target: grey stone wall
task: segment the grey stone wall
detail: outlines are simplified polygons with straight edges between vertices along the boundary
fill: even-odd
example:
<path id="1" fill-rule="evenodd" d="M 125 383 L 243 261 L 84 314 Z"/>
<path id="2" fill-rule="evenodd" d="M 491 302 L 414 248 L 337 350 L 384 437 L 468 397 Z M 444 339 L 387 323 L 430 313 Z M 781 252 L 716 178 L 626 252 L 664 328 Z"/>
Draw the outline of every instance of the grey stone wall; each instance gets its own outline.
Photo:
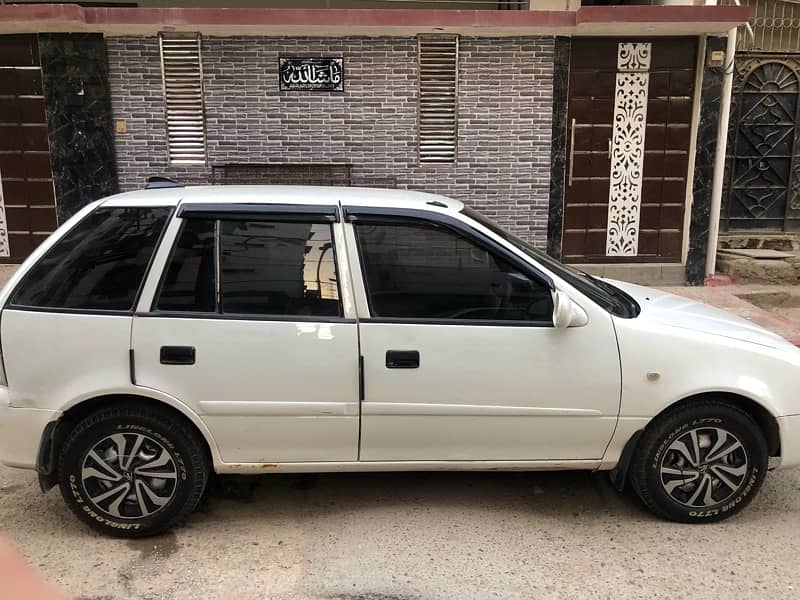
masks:
<path id="1" fill-rule="evenodd" d="M 460 38 L 458 163 L 444 166 L 418 166 L 416 152 L 416 39 L 400 37 L 364 38 L 325 38 L 207 37 L 203 39 L 204 86 L 209 164 L 343 162 L 352 164 L 353 185 L 391 186 L 439 193 L 462 200 L 544 248 L 546 241 L 549 180 L 553 69 L 553 38 Z M 167 156 L 158 40 L 154 37 L 114 37 L 107 39 L 113 117 L 127 120 L 127 133 L 115 136 L 121 190 L 140 188 L 148 175 L 166 173 L 190 183 L 207 183 L 211 173 L 207 166 L 170 167 Z M 279 92 L 277 67 L 279 55 L 343 55 L 345 60 L 345 89 L 344 93 Z"/>

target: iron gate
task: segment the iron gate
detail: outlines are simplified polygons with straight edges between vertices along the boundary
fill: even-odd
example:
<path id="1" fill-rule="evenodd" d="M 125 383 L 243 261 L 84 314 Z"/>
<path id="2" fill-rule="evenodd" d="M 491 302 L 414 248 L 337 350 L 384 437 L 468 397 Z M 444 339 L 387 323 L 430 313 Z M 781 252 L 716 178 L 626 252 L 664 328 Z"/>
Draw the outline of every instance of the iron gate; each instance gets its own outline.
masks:
<path id="1" fill-rule="evenodd" d="M 736 58 L 732 116 L 730 124 L 726 202 L 722 213 L 721 226 L 723 230 L 800 230 L 800 146 L 797 142 L 800 105 L 800 55 L 760 53 L 741 53 Z"/>

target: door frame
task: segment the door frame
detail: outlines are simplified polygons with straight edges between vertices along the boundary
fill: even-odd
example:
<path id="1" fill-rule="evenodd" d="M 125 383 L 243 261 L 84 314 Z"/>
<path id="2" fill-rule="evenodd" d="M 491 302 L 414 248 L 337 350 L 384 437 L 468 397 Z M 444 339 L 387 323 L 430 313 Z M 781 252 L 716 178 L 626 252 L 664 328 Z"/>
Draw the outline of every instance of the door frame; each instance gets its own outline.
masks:
<path id="1" fill-rule="evenodd" d="M 202 425 L 202 429 L 213 444 L 212 456 L 216 473 L 262 472 L 279 464 L 290 472 L 341 470 L 336 465 L 351 463 L 341 460 L 313 462 L 304 461 L 275 463 L 224 461 L 225 449 L 220 447 L 220 441 L 210 420 L 222 417 L 236 419 L 271 419 L 283 417 L 353 419 L 354 435 L 352 442 L 353 456 L 358 458 L 361 405 L 356 387 L 358 379 L 358 332 L 353 286 L 342 227 L 340 206 L 337 202 L 284 204 L 265 202 L 247 202 L 244 198 L 241 202 L 169 201 L 155 201 L 154 204 L 175 207 L 153 255 L 135 306 L 130 327 L 131 390 L 135 393 L 141 390 L 142 395 L 158 394 L 183 407 L 182 412 L 190 412 Z M 143 361 L 139 357 L 137 374 L 135 353 L 140 346 L 136 338 L 136 322 L 144 319 L 159 321 L 183 321 L 248 322 L 262 326 L 272 322 L 285 327 L 295 323 L 299 330 L 317 325 L 349 326 L 354 328 L 354 344 L 352 350 L 353 368 L 338 372 L 351 374 L 354 383 L 353 394 L 343 402 L 333 402 L 330 407 L 319 405 L 324 403 L 303 400 L 247 403 L 233 401 L 221 408 L 222 402 L 205 402 L 198 398 L 183 398 L 175 396 L 169 391 L 148 387 L 141 374 Z M 208 219 L 275 220 L 287 222 L 313 220 L 331 226 L 340 302 L 342 315 L 336 316 L 234 314 L 199 312 L 160 312 L 154 307 L 158 294 L 187 217 Z M 219 227 L 216 227 L 215 260 L 217 294 L 220 289 L 220 260 Z M 235 424 L 216 427 L 217 432 L 225 430 L 230 438 L 236 428 Z M 119 206 L 130 205 L 120 201 Z"/>
<path id="2" fill-rule="evenodd" d="M 613 409 L 600 410 L 595 408 L 543 406 L 412 402 L 371 401 L 371 378 L 374 374 L 375 364 L 382 364 L 383 357 L 364 356 L 369 350 L 369 340 L 365 340 L 365 327 L 360 327 L 361 374 L 363 379 L 361 403 L 361 432 L 359 458 L 363 470 L 385 467 L 389 470 L 400 469 L 405 465 L 410 469 L 427 465 L 427 469 L 450 468 L 536 469 L 555 468 L 582 468 L 599 466 L 602 457 L 613 436 L 613 428 L 599 442 L 603 446 L 597 457 L 549 458 L 500 458 L 456 457 L 427 460 L 410 456 L 403 458 L 382 457 L 369 458 L 370 448 L 364 444 L 370 433 L 365 427 L 365 418 L 384 420 L 374 422 L 377 431 L 394 431 L 395 424 L 387 430 L 387 419 L 398 419 L 396 427 L 402 427 L 399 420 L 408 418 L 435 419 L 482 419 L 501 418 L 566 419 L 571 427 L 586 428 L 592 418 L 615 426 L 619 418 L 621 383 L 615 334 L 610 314 L 570 285 L 537 266 L 535 260 L 506 242 L 494 239 L 495 232 L 485 233 L 481 224 L 473 225 L 468 218 L 434 210 L 406 208 L 353 206 L 345 204 L 343 208 L 345 233 L 351 269 L 355 285 L 359 325 L 364 326 L 440 326 L 460 328 L 506 328 L 520 334 L 525 329 L 570 334 L 556 329 L 551 322 L 456 319 L 397 318 L 375 317 L 370 310 L 364 268 L 354 225 L 360 221 L 385 223 L 417 221 L 442 226 L 508 261 L 514 268 L 545 285 L 552 292 L 563 289 L 589 316 L 588 336 L 608 336 L 614 343 L 614 365 L 605 372 L 614 374 L 613 395 L 606 400 L 613 401 Z M 376 362 L 364 368 L 365 358 Z M 518 437 L 520 420 L 516 428 Z"/>

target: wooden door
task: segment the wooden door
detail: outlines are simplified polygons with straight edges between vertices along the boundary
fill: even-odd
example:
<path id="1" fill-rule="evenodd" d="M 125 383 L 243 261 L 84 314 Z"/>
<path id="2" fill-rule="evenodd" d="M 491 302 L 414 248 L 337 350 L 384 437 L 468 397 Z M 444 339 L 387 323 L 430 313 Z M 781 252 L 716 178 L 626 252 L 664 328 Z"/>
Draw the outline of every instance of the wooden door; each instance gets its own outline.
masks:
<path id="1" fill-rule="evenodd" d="M 567 180 L 565 187 L 562 260 L 575 263 L 606 262 L 681 262 L 683 234 L 697 47 L 695 38 L 618 40 L 602 38 L 573 40 L 570 68 L 568 114 Z"/>
<path id="2" fill-rule="evenodd" d="M 57 226 L 55 199 L 48 140 L 48 131 L 42 87 L 42 79 L 36 35 L 0 35 L 0 182 L 2 189 L 0 196 L 0 262 L 22 262 Z"/>

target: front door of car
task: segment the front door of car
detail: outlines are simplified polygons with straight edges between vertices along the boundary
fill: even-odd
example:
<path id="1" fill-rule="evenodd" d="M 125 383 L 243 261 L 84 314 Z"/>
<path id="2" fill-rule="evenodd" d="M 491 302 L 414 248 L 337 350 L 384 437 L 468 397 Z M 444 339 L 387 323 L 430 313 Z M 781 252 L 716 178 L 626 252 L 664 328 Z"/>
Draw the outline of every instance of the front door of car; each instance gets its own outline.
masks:
<path id="1" fill-rule="evenodd" d="M 616 339 L 609 314 L 583 299 L 575 298 L 589 316 L 587 325 L 557 330 L 552 321 L 553 304 L 550 286 L 530 266 L 454 218 L 439 222 L 351 208 L 346 209 L 353 223 L 345 224 L 353 272 L 364 274 L 356 284 L 364 378 L 360 458 L 367 461 L 494 460 L 592 460 L 601 458 L 616 425 L 620 395 L 620 370 Z"/>
<path id="2" fill-rule="evenodd" d="M 229 463 L 331 461 L 354 461 L 358 450 L 358 342 L 355 315 L 348 315 L 343 299 L 337 262 L 337 207 L 285 207 L 262 205 L 194 205 L 181 205 L 178 218 L 171 224 L 165 239 L 175 238 L 171 248 L 161 247 L 133 324 L 134 375 L 136 385 L 157 389 L 189 405 L 206 422 L 218 446 L 222 460 Z M 158 265 L 165 265 L 159 277 Z"/>

